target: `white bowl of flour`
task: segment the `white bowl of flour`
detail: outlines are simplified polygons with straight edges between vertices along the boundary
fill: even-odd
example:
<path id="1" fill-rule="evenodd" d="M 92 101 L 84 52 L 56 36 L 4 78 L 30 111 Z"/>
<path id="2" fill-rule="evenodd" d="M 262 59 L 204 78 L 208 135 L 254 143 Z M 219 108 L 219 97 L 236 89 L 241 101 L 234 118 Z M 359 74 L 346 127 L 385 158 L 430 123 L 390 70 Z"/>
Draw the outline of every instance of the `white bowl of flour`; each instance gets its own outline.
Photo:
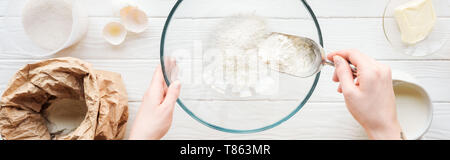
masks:
<path id="1" fill-rule="evenodd" d="M 10 39 L 7 51 L 11 52 L 11 54 L 24 54 L 33 57 L 42 57 L 52 55 L 75 44 L 81 40 L 87 31 L 88 23 L 88 15 L 84 4 L 85 0 L 10 0 L 8 3 L 8 7 L 5 19 L 5 35 Z"/>
<path id="2" fill-rule="evenodd" d="M 433 108 L 431 100 L 427 92 L 417 80 L 412 76 L 408 74 L 401 71 L 393 71 L 393 81 L 395 96 L 396 96 L 397 114 L 404 133 L 408 140 L 416 140 L 421 139 L 428 130 L 431 124 L 433 116 Z"/>

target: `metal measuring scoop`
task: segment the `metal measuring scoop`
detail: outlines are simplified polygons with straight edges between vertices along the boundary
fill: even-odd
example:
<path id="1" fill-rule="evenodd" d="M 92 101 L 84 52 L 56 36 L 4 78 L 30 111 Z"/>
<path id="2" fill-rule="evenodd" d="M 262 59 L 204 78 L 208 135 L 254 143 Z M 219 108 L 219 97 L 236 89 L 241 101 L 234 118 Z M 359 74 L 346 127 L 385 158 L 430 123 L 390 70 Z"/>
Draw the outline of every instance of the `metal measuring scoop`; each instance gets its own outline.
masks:
<path id="1" fill-rule="evenodd" d="M 272 35 L 276 35 L 276 34 L 280 35 L 285 36 L 289 39 L 292 40 L 293 44 L 299 44 L 310 47 L 307 49 L 311 52 L 310 53 L 314 59 L 312 64 L 310 68 L 305 70 L 301 72 L 294 71 L 287 69 L 285 70 L 281 69 L 277 69 L 279 72 L 298 77 L 305 78 L 310 77 L 321 71 L 324 65 L 335 66 L 335 64 L 327 59 L 325 55 L 325 52 L 323 48 L 313 40 L 309 38 L 291 35 L 281 33 L 273 32 Z M 351 64 L 350 63 L 350 67 L 352 71 L 354 76 L 358 75 L 357 74 L 357 70 L 355 66 Z"/>

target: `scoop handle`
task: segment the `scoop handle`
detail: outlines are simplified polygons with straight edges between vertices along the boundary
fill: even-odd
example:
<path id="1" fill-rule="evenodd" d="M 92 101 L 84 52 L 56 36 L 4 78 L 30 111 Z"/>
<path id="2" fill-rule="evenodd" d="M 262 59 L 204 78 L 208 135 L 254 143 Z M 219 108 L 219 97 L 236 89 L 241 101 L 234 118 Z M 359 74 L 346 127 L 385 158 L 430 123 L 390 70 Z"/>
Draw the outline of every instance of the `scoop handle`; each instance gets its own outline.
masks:
<path id="1" fill-rule="evenodd" d="M 357 69 L 354 65 L 349 62 L 350 66 L 352 72 L 354 77 L 357 77 Z M 335 67 L 335 65 L 332 61 L 326 60 L 324 60 L 324 64 L 327 65 L 334 67 Z"/>

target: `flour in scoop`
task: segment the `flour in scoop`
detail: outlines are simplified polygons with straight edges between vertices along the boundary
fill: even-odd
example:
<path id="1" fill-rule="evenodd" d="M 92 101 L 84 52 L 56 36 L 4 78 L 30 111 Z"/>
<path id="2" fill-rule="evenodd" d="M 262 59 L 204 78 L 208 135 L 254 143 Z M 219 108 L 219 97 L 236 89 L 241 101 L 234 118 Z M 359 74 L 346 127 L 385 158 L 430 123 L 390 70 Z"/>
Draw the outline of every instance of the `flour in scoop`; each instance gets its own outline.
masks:
<path id="1" fill-rule="evenodd" d="M 230 93 L 237 94 L 241 97 L 247 97 L 255 95 L 273 95 L 278 92 L 280 72 L 297 74 L 305 70 L 310 70 L 314 58 L 311 54 L 311 47 L 306 44 L 299 44 L 285 36 L 270 34 L 266 20 L 261 17 L 253 15 L 240 15 L 227 18 L 217 26 L 219 28 L 213 35 L 213 43 L 209 49 L 204 53 L 204 67 L 203 78 L 204 82 L 220 93 L 226 94 Z"/>
<path id="2" fill-rule="evenodd" d="M 56 50 L 62 47 L 68 39 L 71 33 L 73 20 L 72 15 L 72 8 L 73 0 L 28 0 L 23 10 L 22 21 L 24 29 L 27 35 L 35 44 L 44 49 L 51 50 Z"/>
<path id="3" fill-rule="evenodd" d="M 280 72 L 289 74 L 294 75 L 302 75 L 313 67 L 313 64 L 315 57 L 311 44 L 306 43 L 303 41 L 296 41 L 287 37 L 287 36 L 279 34 L 272 34 L 259 45 L 259 57 L 262 62 L 268 65 L 272 69 L 276 70 Z"/>

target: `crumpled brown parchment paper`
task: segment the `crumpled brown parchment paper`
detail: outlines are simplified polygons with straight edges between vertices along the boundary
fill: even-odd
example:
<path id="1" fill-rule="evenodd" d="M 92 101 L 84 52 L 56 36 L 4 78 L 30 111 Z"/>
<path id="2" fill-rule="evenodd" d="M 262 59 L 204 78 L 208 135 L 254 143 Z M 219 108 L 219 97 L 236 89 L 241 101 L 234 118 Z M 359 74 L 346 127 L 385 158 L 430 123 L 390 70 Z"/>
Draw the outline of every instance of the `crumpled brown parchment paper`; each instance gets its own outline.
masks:
<path id="1" fill-rule="evenodd" d="M 32 64 L 27 65 L 13 76 L 7 88 L 2 95 L 0 105 L 0 133 L 3 139 L 10 140 L 34 140 L 32 139 L 47 140 L 113 140 L 122 139 L 125 133 L 128 116 L 128 101 L 125 87 L 120 74 L 104 71 L 94 70 L 91 64 L 75 58 L 56 58 Z M 87 112 L 85 117 L 80 126 L 70 133 L 65 135 L 57 135 L 51 136 L 46 125 L 46 120 L 42 115 L 43 106 L 51 99 L 68 98 L 78 100 L 83 100 L 86 102 Z"/>

